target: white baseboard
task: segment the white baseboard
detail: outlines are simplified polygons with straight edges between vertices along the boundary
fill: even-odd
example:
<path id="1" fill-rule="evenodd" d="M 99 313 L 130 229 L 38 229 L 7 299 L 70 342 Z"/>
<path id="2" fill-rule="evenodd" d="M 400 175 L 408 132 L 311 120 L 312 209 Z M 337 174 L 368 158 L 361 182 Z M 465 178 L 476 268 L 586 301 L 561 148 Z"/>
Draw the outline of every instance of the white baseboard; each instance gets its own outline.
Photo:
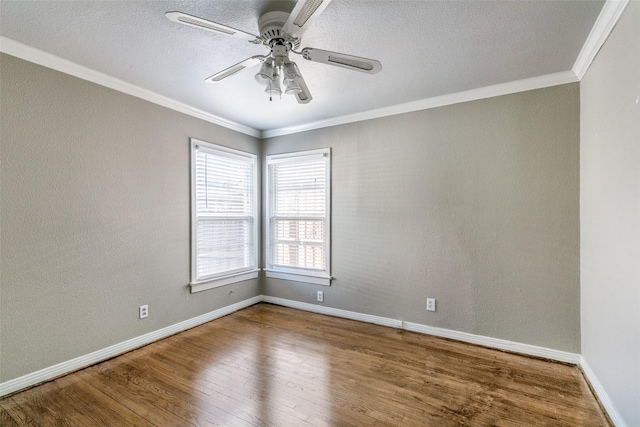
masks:
<path id="1" fill-rule="evenodd" d="M 597 377 L 584 358 L 581 355 L 580 365 L 581 369 L 589 382 L 594 392 L 609 416 L 616 427 L 626 427 L 626 424 L 615 407 L 603 386 L 600 382 Z"/>
<path id="2" fill-rule="evenodd" d="M 269 303 L 332 316 L 355 320 L 427 334 L 485 346 L 568 363 L 580 364 L 597 392 L 608 411 L 612 404 L 602 387 L 579 354 L 572 353 L 510 341 L 440 328 L 378 316 L 269 296 L 260 295 L 213 311 L 108 347 L 0 384 L 0 397 L 91 365 L 207 322 L 263 301 Z M 612 410 L 610 414 L 618 414 Z"/>
<path id="3" fill-rule="evenodd" d="M 5 382 L 0 383 L 0 397 L 86 367 L 124 353 L 177 333 L 210 321 L 255 304 L 262 300 L 262 296 L 257 296 L 175 324 L 108 347 L 52 366 Z"/>
<path id="4" fill-rule="evenodd" d="M 403 322 L 403 329 L 456 340 L 502 350 L 563 362 L 567 363 L 576 364 L 580 364 L 580 355 L 578 354 L 527 344 L 501 339 L 478 335 L 452 330 L 408 322 Z"/>
<path id="5" fill-rule="evenodd" d="M 262 302 L 271 303 L 312 312 L 393 327 L 440 337 L 454 339 L 459 341 L 481 345 L 502 350 L 510 351 L 567 363 L 580 364 L 581 356 L 577 354 L 505 340 L 440 328 L 388 318 L 312 304 L 291 300 L 267 296 L 263 296 Z"/>
<path id="6" fill-rule="evenodd" d="M 370 323 L 398 328 L 402 326 L 402 321 L 383 317 L 360 313 L 339 309 L 291 300 L 263 295 L 262 301 L 265 302 L 297 309 L 322 314 Z"/>

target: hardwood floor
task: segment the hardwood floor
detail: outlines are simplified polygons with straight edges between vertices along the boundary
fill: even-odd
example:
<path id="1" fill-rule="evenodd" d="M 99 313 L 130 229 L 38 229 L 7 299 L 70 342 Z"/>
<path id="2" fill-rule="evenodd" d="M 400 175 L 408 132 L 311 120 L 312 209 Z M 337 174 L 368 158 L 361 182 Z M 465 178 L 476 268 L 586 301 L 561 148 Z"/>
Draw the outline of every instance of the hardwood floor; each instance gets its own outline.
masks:
<path id="1" fill-rule="evenodd" d="M 567 426 L 608 426 L 608 422 L 577 368 L 415 333 L 342 319 L 261 303 L 94 366 L 0 400 L 0 425 L 123 426 L 175 426 L 198 425 L 253 426 L 526 426 L 532 425 Z"/>

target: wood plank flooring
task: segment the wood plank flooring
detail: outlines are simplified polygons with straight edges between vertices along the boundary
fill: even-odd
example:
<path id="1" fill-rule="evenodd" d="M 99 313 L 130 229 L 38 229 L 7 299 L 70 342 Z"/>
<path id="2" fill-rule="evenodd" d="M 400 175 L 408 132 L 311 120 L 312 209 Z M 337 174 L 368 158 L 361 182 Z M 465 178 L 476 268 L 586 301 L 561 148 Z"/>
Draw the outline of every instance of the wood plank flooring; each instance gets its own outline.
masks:
<path id="1" fill-rule="evenodd" d="M 0 426 L 73 426 L 178 426 L 201 425 L 248 426 L 608 426 L 608 422 L 577 368 L 430 336 L 261 303 L 94 366 L 0 400 Z"/>

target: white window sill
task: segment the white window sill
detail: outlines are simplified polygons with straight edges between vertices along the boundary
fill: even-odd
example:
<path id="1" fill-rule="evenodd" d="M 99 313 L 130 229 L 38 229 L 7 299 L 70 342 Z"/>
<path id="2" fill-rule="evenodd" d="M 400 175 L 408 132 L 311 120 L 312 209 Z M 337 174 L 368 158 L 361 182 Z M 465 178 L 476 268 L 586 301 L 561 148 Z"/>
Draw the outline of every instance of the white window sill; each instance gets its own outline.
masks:
<path id="1" fill-rule="evenodd" d="M 257 270 L 246 271 L 233 274 L 203 281 L 190 283 L 191 293 L 194 293 L 206 290 L 231 284 L 251 279 L 258 277 L 259 270 L 255 269 Z"/>
<path id="2" fill-rule="evenodd" d="M 295 281 L 300 282 L 319 285 L 330 286 L 331 284 L 332 277 L 324 275 L 316 274 L 309 274 L 293 272 L 286 272 L 268 269 L 264 269 L 267 278 L 271 278 Z"/>

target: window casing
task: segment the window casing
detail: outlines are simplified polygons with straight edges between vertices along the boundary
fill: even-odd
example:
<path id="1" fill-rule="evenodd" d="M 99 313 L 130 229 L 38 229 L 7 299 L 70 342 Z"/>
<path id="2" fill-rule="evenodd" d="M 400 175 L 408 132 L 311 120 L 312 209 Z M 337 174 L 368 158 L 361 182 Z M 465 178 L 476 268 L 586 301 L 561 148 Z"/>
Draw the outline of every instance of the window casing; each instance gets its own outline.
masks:
<path id="1" fill-rule="evenodd" d="M 191 139 L 191 257 L 192 261 L 191 290 L 195 292 L 257 277 L 258 270 L 257 199 L 257 159 L 255 155 L 193 139 Z"/>
<path id="2" fill-rule="evenodd" d="M 330 148 L 301 152 L 266 156 L 265 250 L 266 254 L 266 276 L 323 285 L 330 285 L 330 159 Z"/>

